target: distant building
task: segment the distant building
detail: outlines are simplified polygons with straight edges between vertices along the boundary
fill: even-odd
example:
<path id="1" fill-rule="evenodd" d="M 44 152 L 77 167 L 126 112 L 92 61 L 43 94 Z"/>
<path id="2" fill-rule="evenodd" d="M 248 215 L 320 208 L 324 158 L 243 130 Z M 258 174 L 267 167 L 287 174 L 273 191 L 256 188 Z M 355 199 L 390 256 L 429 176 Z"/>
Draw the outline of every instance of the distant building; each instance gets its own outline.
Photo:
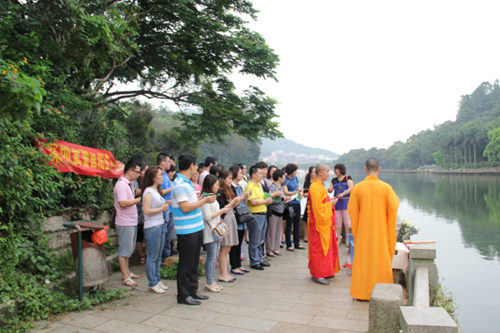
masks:
<path id="1" fill-rule="evenodd" d="M 266 163 L 279 164 L 294 163 L 301 164 L 306 163 L 310 163 L 327 162 L 332 160 L 332 158 L 325 155 L 317 154 L 313 154 L 299 153 L 280 150 L 276 150 L 271 152 L 271 154 L 262 158 Z"/>

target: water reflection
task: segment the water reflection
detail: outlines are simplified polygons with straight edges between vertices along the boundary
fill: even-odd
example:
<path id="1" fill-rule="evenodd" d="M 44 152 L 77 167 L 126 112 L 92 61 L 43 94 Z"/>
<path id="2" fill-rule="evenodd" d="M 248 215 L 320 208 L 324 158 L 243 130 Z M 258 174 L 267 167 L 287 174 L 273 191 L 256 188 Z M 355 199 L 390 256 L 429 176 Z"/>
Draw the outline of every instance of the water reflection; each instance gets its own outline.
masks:
<path id="1" fill-rule="evenodd" d="M 422 211 L 444 218 L 450 223 L 456 221 L 460 224 L 464 246 L 476 248 L 486 260 L 500 260 L 500 177 L 488 176 L 427 175 L 423 174 L 382 174 L 380 178 L 391 184 L 401 200 L 406 197 L 411 206 Z"/>

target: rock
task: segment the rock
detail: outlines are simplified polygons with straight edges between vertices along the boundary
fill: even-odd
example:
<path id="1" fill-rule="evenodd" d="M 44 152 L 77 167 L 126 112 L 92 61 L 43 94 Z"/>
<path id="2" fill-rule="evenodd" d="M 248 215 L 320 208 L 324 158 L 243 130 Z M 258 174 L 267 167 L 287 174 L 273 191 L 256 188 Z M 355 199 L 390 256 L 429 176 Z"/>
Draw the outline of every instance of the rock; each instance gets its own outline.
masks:
<path id="1" fill-rule="evenodd" d="M 53 216 L 47 218 L 45 223 L 43 224 L 43 228 L 45 232 L 55 232 L 63 230 L 67 230 L 66 229 L 62 224 L 68 221 L 62 216 Z"/>

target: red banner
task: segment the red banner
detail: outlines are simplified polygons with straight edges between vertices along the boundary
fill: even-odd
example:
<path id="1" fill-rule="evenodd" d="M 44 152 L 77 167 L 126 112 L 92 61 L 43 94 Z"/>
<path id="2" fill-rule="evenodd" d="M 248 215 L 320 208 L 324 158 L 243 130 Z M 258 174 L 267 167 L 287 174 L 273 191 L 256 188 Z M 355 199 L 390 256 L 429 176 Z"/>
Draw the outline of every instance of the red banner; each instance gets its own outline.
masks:
<path id="1" fill-rule="evenodd" d="M 48 143 L 46 139 L 36 139 L 36 144 L 39 148 L 39 150 L 49 156 L 48 163 L 56 168 L 60 172 L 73 172 L 80 175 L 93 176 L 99 176 L 105 178 L 117 178 L 123 175 L 124 164 L 120 161 L 116 161 L 112 153 L 109 151 L 82 146 L 63 141 L 51 142 Z"/>

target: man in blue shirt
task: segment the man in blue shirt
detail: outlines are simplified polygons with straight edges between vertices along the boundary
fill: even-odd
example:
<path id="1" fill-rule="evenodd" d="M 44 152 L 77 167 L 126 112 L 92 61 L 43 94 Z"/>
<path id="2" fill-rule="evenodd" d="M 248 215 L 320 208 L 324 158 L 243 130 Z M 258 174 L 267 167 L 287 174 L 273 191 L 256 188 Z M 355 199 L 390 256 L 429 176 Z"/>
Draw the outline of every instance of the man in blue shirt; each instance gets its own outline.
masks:
<path id="1" fill-rule="evenodd" d="M 201 210 L 201 206 L 207 203 L 213 203 L 216 199 L 215 195 L 198 199 L 192 183 L 190 179 L 197 171 L 196 156 L 186 154 L 180 156 L 178 160 L 179 172 L 173 184 L 172 193 L 172 201 L 174 225 L 177 236 L 178 242 L 179 261 L 177 275 L 177 288 L 178 292 L 177 299 L 178 303 L 189 305 L 201 305 L 200 300 L 208 299 L 208 296 L 198 294 L 198 273 L 197 273 L 203 237 L 204 224 Z"/>
<path id="2" fill-rule="evenodd" d="M 172 200 L 171 195 L 172 185 L 167 171 L 170 169 L 171 164 L 171 160 L 169 156 L 165 153 L 159 153 L 157 157 L 157 163 L 159 167 L 163 173 L 163 183 L 161 186 L 161 194 L 167 202 Z M 164 248 L 162 254 L 162 259 L 166 259 L 172 255 L 171 245 L 174 234 L 173 219 L 172 211 L 172 206 L 170 203 L 169 209 L 163 212 L 164 223 L 165 233 L 165 241 Z"/>

